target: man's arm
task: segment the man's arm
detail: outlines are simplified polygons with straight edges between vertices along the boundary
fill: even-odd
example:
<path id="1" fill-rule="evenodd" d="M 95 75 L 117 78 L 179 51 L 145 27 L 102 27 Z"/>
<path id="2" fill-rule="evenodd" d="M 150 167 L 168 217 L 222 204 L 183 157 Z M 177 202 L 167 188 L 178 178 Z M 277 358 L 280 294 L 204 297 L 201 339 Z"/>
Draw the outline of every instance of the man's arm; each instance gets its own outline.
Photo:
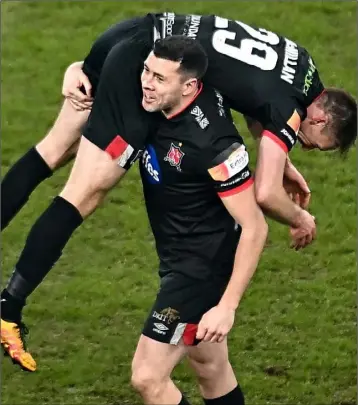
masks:
<path id="1" fill-rule="evenodd" d="M 219 305 L 229 309 L 236 310 L 251 279 L 258 265 L 259 259 L 264 247 L 268 232 L 268 227 L 263 214 L 255 199 L 254 186 L 252 185 L 245 190 L 237 194 L 220 198 L 228 211 L 235 220 L 242 228 L 240 239 L 236 252 L 233 271 L 229 283 L 221 300 Z"/>
<path id="2" fill-rule="evenodd" d="M 300 224 L 303 210 L 297 205 L 291 201 L 283 186 L 283 179 L 287 156 L 284 150 L 275 143 L 271 138 L 264 136 L 261 140 L 259 148 L 257 163 L 255 187 L 257 201 L 267 214 L 281 223 L 296 227 Z"/>
<path id="3" fill-rule="evenodd" d="M 230 331 L 233 325 L 235 316 L 235 312 L 256 269 L 267 237 L 268 227 L 262 212 L 256 202 L 255 197 L 254 188 L 251 181 L 248 181 L 240 187 L 241 192 L 223 197 L 221 199 L 226 208 L 242 229 L 239 243 L 237 247 L 232 274 L 225 291 L 219 303 L 214 307 L 204 314 L 198 326 L 196 338 L 208 342 L 222 342 Z"/>
<path id="4" fill-rule="evenodd" d="M 268 229 L 264 216 L 256 201 L 253 180 L 249 167 L 249 156 L 243 143 L 232 123 L 228 125 L 224 120 L 221 126 L 222 132 L 226 131 L 229 135 L 220 137 L 212 143 L 208 154 L 210 158 L 206 165 L 209 174 L 214 181 L 213 186 L 222 202 L 230 214 L 242 229 L 235 257 L 233 271 L 229 282 L 220 302 L 203 316 L 198 326 L 197 338 L 204 341 L 219 342 L 223 340 L 233 325 L 235 312 L 248 285 L 251 278 L 255 271 L 266 240 Z M 202 155 L 206 155 L 205 150 Z"/>
<path id="5" fill-rule="evenodd" d="M 283 184 L 285 191 L 289 194 L 291 199 L 301 206 L 302 208 L 306 209 L 309 205 L 311 194 L 310 190 L 306 181 L 302 174 L 300 173 L 291 161 L 288 155 L 286 155 L 286 159 L 284 171 L 284 179 Z M 263 126 L 257 121 L 248 116 L 244 116 L 248 129 L 252 136 L 257 142 L 257 148 L 259 148 L 260 143 L 262 136 L 263 130 Z"/>

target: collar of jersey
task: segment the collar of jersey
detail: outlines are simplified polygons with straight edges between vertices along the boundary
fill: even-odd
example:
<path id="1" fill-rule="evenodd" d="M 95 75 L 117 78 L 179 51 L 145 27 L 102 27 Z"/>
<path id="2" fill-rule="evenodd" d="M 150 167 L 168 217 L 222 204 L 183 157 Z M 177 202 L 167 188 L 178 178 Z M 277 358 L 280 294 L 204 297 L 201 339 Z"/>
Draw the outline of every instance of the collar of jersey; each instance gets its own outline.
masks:
<path id="1" fill-rule="evenodd" d="M 203 83 L 201 82 L 199 87 L 196 93 L 190 101 L 185 105 L 184 105 L 182 109 L 181 109 L 177 112 L 171 115 L 166 117 L 169 120 L 171 120 L 180 116 L 190 105 L 194 103 L 194 102 L 202 91 L 203 89 Z"/>

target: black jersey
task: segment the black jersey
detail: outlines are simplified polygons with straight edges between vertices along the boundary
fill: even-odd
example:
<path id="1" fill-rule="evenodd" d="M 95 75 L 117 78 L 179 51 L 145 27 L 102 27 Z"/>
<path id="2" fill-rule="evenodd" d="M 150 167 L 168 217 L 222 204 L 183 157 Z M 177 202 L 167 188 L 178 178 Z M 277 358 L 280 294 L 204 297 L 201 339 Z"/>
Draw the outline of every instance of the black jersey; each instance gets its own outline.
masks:
<path id="1" fill-rule="evenodd" d="M 260 28 L 254 28 L 238 21 L 231 21 L 217 16 L 177 15 L 173 13 L 153 14 L 121 22 L 111 27 L 96 40 L 84 63 L 84 71 L 89 77 L 96 95 L 88 126 L 83 135 L 103 149 L 110 148 L 112 156 L 118 157 L 127 144 L 136 150 L 141 150 L 145 142 L 151 117 L 143 111 L 140 100 L 142 96 L 139 74 L 143 68 L 143 63 L 156 39 L 175 34 L 183 34 L 200 41 L 209 57 L 208 70 L 203 81 L 217 90 L 228 100 L 231 108 L 260 122 L 264 128 L 264 134 L 270 137 L 287 152 L 293 147 L 297 140 L 297 134 L 301 121 L 306 117 L 306 108 L 324 91 L 316 66 L 306 50 L 288 39 Z"/>
<path id="2" fill-rule="evenodd" d="M 249 158 L 242 139 L 239 135 L 221 95 L 216 90 L 204 87 L 197 98 L 179 114 L 169 118 L 163 116 L 159 118 L 159 128 L 149 140 L 141 159 L 141 173 L 147 210 L 150 222 L 156 242 L 157 251 L 160 259 L 161 269 L 185 273 L 198 278 L 205 278 L 212 274 L 230 274 L 239 237 L 239 230 L 234 220 L 225 208 L 219 196 L 225 196 L 239 192 L 253 183 L 248 164 Z"/>
<path id="3" fill-rule="evenodd" d="M 166 37 L 172 35 L 185 35 L 200 41 L 208 56 L 209 61 L 208 70 L 203 81 L 217 89 L 230 100 L 231 108 L 260 122 L 266 131 L 266 135 L 270 136 L 287 151 L 291 149 L 296 142 L 300 121 L 306 117 L 306 109 L 322 92 L 324 88 L 313 60 L 305 49 L 289 39 L 264 29 L 250 26 L 240 21 L 234 21 L 216 16 L 184 15 L 177 15 L 173 13 L 153 14 L 155 37 Z"/>

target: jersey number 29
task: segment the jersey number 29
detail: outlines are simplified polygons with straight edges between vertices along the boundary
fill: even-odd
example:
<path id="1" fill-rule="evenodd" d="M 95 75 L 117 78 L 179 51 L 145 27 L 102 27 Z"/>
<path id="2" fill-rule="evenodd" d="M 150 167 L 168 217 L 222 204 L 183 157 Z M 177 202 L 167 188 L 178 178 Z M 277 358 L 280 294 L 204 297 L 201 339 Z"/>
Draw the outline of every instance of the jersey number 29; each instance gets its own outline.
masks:
<path id="1" fill-rule="evenodd" d="M 226 30 L 229 26 L 229 20 L 225 18 L 215 17 L 215 27 L 219 29 L 213 33 L 212 44 L 215 50 L 220 53 L 250 65 L 255 66 L 263 70 L 272 70 L 275 68 L 278 58 L 278 53 L 271 47 L 278 44 L 280 40 L 278 36 L 274 33 L 261 28 L 257 30 L 239 21 L 235 21 L 253 38 L 248 38 L 242 39 L 239 46 L 230 45 L 225 40 L 235 40 L 236 36 L 235 32 Z M 263 57 L 253 53 L 254 50 L 259 50 Z"/>

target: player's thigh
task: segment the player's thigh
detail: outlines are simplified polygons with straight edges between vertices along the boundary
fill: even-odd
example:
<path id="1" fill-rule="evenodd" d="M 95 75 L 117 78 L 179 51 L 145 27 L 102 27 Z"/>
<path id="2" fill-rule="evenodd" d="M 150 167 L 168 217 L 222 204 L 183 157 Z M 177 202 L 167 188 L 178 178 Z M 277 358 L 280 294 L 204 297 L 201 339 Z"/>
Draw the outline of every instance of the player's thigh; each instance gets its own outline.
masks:
<path id="1" fill-rule="evenodd" d="M 53 126 L 49 131 L 44 139 L 37 144 L 37 149 L 45 159 L 48 157 L 50 160 L 62 155 L 71 148 L 74 143 L 78 142 L 81 136 L 82 130 L 89 116 L 90 111 L 76 111 L 67 99 L 65 99 L 62 106 L 59 114 Z"/>
<path id="2" fill-rule="evenodd" d="M 141 385 L 146 384 L 152 381 L 162 381 L 169 378 L 174 368 L 181 360 L 184 356 L 186 350 L 183 344 L 176 345 L 172 345 L 158 341 L 141 334 L 134 356 L 132 363 L 132 384 L 139 389 Z"/>
<path id="3" fill-rule="evenodd" d="M 198 378 L 209 380 L 214 378 L 222 371 L 224 371 L 229 362 L 227 339 L 220 343 L 201 342 L 196 346 L 189 346 L 187 349 L 188 361 Z"/>
<path id="4" fill-rule="evenodd" d="M 77 195 L 80 197 L 103 190 L 109 190 L 117 183 L 126 172 L 126 168 L 121 167 L 118 163 L 118 159 L 114 159 L 106 152 L 101 149 L 86 138 L 82 136 L 77 154 L 70 176 L 62 194 L 66 195 L 70 189 L 72 195 Z"/>

